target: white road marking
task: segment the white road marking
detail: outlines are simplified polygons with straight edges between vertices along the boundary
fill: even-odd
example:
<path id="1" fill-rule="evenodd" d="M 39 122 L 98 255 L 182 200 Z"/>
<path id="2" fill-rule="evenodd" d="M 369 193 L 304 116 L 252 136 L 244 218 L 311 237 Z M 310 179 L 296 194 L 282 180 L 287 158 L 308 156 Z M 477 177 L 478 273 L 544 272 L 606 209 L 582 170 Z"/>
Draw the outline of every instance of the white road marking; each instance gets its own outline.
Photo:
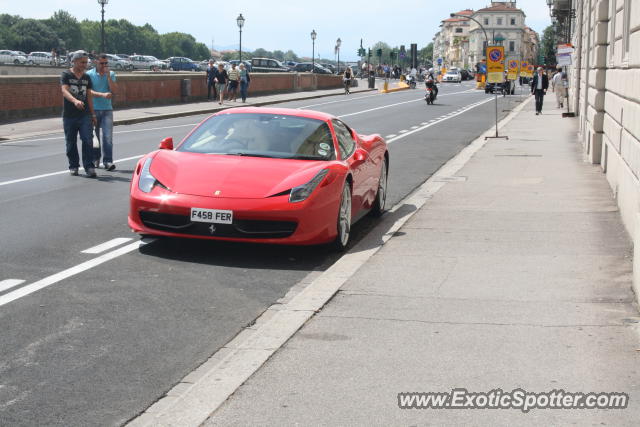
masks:
<path id="1" fill-rule="evenodd" d="M 404 129 L 402 130 L 400 130 L 399 133 L 402 134 L 408 132 L 408 130 Z"/>
<path id="2" fill-rule="evenodd" d="M 21 284 L 25 282 L 25 280 L 15 279 L 5 279 L 7 280 L 0 281 L 0 292 L 2 292 Z"/>
<path id="3" fill-rule="evenodd" d="M 69 170 L 65 170 L 63 171 L 53 172 L 51 173 L 34 176 L 19 179 L 8 181 L 0 182 L 0 186 L 8 185 L 17 183 L 24 182 L 47 177 L 64 174 L 69 174 Z M 117 159 L 114 163 L 125 162 L 131 160 L 137 159 L 142 157 L 144 155 L 138 155 L 121 159 Z"/>
<path id="4" fill-rule="evenodd" d="M 466 107 L 455 114 L 451 115 L 447 117 L 442 117 L 441 119 L 420 127 L 416 129 L 402 134 L 396 137 L 392 138 L 387 141 L 387 145 L 391 143 L 414 133 L 421 131 L 425 129 L 441 122 L 454 117 L 472 109 L 487 102 L 492 101 L 492 99 L 486 99 L 486 100 L 472 104 Z"/>
<path id="5" fill-rule="evenodd" d="M 114 135 L 137 132 L 141 132 L 155 130 L 161 130 L 175 128 L 190 126 L 195 126 L 197 123 L 193 124 L 189 124 L 169 126 L 164 127 L 152 128 L 140 129 L 114 132 Z M 14 145 L 14 143 L 34 142 L 43 141 L 64 139 L 64 135 L 59 135 L 61 136 L 47 138 L 29 139 L 17 139 L 1 144 L 3 146 L 9 146 Z"/>
<path id="6" fill-rule="evenodd" d="M 106 251 L 113 248 L 121 245 L 132 240 L 131 238 L 116 238 L 101 244 L 85 250 L 81 251 L 81 253 L 92 254 L 98 254 Z"/>
<path id="7" fill-rule="evenodd" d="M 391 134 L 389 135 L 388 135 L 384 138 L 387 139 L 392 138 L 396 136 L 396 134 Z"/>
<path id="8" fill-rule="evenodd" d="M 0 182 L 0 186 L 1 186 L 19 183 L 47 177 L 69 173 L 68 170 L 67 170 L 34 176 L 8 181 Z M 396 103 L 357 112 L 339 116 L 336 116 L 340 118 L 361 114 L 368 112 L 400 105 L 423 100 L 423 98 L 418 98 L 418 99 Z M 188 124 L 186 125 L 180 125 L 164 127 L 144 129 L 124 131 L 118 133 L 122 133 L 141 132 L 151 130 L 158 130 L 188 126 L 195 126 L 192 124 Z M 142 157 L 145 154 L 139 155 L 117 160 L 114 162 L 122 162 Z M 439 95 L 442 96 L 446 96 L 460 94 L 470 92 L 468 91 L 463 91 Z"/>
<path id="9" fill-rule="evenodd" d="M 342 102 L 347 102 L 349 101 L 363 99 L 382 95 L 378 93 L 376 93 L 378 94 L 359 97 L 349 97 L 348 99 L 344 99 L 333 101 L 322 103 L 313 104 L 295 108 L 298 109 L 304 109 L 312 107 L 325 105 Z"/>
<path id="10" fill-rule="evenodd" d="M 73 276 L 90 269 L 106 262 L 133 251 L 148 243 L 148 242 L 140 240 L 123 247 L 107 253 L 98 257 L 80 264 L 58 273 L 52 275 L 8 293 L 4 295 L 0 296 L 0 307 L 23 297 Z"/>
<path id="11" fill-rule="evenodd" d="M 412 126 L 411 125 L 411 129 L 416 129 L 420 126 L 414 126 L 416 125 Z"/>

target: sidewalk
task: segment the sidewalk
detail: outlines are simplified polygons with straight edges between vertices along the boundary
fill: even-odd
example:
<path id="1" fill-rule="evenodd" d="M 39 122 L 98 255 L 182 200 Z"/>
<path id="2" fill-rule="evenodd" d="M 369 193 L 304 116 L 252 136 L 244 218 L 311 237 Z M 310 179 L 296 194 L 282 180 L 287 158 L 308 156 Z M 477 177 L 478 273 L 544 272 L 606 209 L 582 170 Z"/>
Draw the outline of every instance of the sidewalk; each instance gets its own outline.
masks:
<path id="1" fill-rule="evenodd" d="M 237 102 L 226 101 L 221 105 L 214 101 L 207 101 L 177 104 L 123 109 L 114 109 L 114 125 L 118 126 L 192 115 L 207 114 L 232 107 L 247 106 L 259 106 L 301 100 L 320 98 L 330 96 L 340 95 L 344 93 L 344 88 L 311 91 L 293 92 L 252 97 L 250 93 L 246 103 L 242 103 L 239 97 Z M 32 119 L 4 124 L 0 124 L 0 142 L 13 139 L 34 137 L 63 131 L 61 117 L 50 117 L 39 119 Z M 367 80 L 358 80 L 358 87 L 351 88 L 351 94 L 376 90 L 367 88 Z M 376 87 L 382 84 L 381 80 L 376 80 Z"/>
<path id="2" fill-rule="evenodd" d="M 574 119 L 561 119 L 561 111 L 553 108 L 550 98 L 543 116 L 535 116 L 532 99 L 501 131 L 510 140 L 490 140 L 454 176 L 442 177 L 442 186 L 339 290 L 337 294 L 224 403 L 204 425 L 596 425 L 636 425 L 640 416 L 640 343 L 638 310 L 631 287 L 631 244 L 622 225 L 612 193 L 600 168 L 583 162 Z M 447 392 L 454 388 L 482 391 L 522 389 L 536 393 L 561 389 L 572 392 L 625 392 L 631 396 L 628 409 L 593 410 L 534 409 L 525 414 L 519 410 L 463 409 L 398 409 L 398 392 Z M 381 239 L 380 234 L 360 243 L 352 252 L 366 252 Z M 411 206 L 387 215 L 396 217 Z"/>

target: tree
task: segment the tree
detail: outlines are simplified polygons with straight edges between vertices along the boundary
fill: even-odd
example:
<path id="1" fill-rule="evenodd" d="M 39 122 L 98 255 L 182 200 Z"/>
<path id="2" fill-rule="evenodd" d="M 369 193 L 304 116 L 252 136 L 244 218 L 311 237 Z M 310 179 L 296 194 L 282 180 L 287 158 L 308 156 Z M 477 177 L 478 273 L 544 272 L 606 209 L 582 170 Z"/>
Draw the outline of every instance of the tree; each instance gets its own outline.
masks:
<path id="1" fill-rule="evenodd" d="M 11 27 L 23 19 L 18 16 L 14 16 L 6 14 L 0 14 L 0 46 L 5 47 L 10 49 L 17 45 L 17 41 L 16 36 L 11 29 Z"/>
<path id="2" fill-rule="evenodd" d="M 77 19 L 64 10 L 59 10 L 52 15 L 52 17 L 44 21 L 57 35 L 61 42 L 60 48 L 72 50 L 77 50 L 81 48 L 82 44 L 82 33 L 80 24 Z"/>
<path id="3" fill-rule="evenodd" d="M 60 42 L 56 34 L 41 21 L 33 19 L 23 19 L 12 26 L 10 31 L 15 34 L 16 40 L 15 49 L 26 52 L 39 51 L 49 51 L 55 47 L 59 46 Z"/>
<path id="4" fill-rule="evenodd" d="M 432 65 L 433 57 L 433 43 L 429 43 L 426 47 L 423 48 L 418 51 L 418 58 L 419 58 L 421 62 L 430 67 Z"/>
<path id="5" fill-rule="evenodd" d="M 556 54 L 557 36 L 554 25 L 550 25 L 544 30 L 542 39 L 540 45 L 539 55 L 542 62 L 543 63 L 548 66 L 552 66 L 556 64 Z"/>

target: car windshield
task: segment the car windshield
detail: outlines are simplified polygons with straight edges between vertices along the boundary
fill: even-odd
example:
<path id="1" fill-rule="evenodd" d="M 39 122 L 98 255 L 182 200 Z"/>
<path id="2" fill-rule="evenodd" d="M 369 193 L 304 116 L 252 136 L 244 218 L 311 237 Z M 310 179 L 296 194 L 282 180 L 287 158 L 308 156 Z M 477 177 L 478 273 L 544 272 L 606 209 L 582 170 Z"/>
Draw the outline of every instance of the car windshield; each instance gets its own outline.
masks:
<path id="1" fill-rule="evenodd" d="M 177 151 L 210 154 L 230 155 L 309 160 L 331 160 L 335 159 L 334 145 L 331 133 L 326 123 L 320 120 L 287 115 L 260 113 L 229 113 L 211 117 L 194 131 L 177 149 Z"/>

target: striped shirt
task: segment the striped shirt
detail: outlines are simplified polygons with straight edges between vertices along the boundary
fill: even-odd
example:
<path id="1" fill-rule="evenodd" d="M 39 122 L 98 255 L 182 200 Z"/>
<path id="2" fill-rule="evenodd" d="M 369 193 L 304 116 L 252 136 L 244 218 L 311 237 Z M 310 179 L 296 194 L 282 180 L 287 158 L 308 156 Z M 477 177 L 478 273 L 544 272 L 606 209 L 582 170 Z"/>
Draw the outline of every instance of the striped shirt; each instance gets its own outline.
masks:
<path id="1" fill-rule="evenodd" d="M 232 69 L 228 71 L 228 77 L 230 81 L 238 81 L 239 79 L 240 73 L 238 69 Z"/>

